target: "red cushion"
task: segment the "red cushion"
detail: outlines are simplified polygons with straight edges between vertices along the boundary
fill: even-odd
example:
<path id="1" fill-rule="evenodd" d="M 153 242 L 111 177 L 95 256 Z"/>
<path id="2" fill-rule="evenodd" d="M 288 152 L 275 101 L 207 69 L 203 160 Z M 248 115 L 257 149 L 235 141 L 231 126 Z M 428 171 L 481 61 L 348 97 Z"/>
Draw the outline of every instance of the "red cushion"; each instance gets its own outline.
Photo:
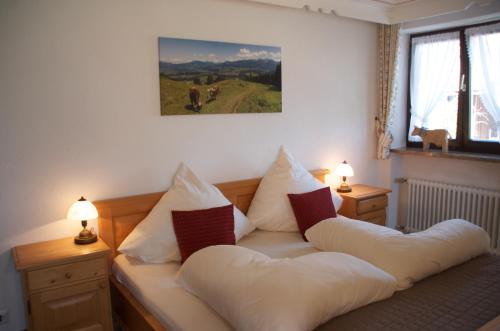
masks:
<path id="1" fill-rule="evenodd" d="M 300 194 L 287 194 L 292 207 L 300 231 L 305 241 L 306 241 L 305 232 L 311 227 L 317 223 L 325 219 L 336 217 L 336 212 L 333 204 L 331 192 L 329 187 L 325 187 L 314 191 Z"/>
<path id="2" fill-rule="evenodd" d="M 232 205 L 201 210 L 185 211 L 172 211 L 172 217 L 174 229 L 182 259 L 182 263 L 193 253 L 203 248 L 214 245 L 235 245 L 234 222 L 233 205 Z"/>

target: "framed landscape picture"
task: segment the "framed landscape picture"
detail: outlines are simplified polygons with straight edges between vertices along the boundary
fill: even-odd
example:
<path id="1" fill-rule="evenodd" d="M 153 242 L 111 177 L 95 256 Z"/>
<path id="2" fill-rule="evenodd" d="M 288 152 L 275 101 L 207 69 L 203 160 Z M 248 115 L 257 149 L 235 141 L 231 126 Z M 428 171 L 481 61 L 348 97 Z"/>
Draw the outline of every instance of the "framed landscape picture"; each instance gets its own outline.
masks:
<path id="1" fill-rule="evenodd" d="M 159 65 L 161 109 L 161 115 L 217 114 L 232 113 L 273 113 L 282 111 L 281 72 L 281 49 L 277 47 L 172 38 L 161 38 L 159 40 Z"/>

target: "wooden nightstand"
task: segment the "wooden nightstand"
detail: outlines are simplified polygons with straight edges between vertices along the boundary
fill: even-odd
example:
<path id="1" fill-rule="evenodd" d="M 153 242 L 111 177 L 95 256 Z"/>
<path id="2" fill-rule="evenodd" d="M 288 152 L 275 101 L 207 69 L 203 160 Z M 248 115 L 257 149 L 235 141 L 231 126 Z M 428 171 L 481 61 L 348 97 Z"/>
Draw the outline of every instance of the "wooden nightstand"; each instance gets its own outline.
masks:
<path id="1" fill-rule="evenodd" d="M 344 200 L 338 214 L 351 218 L 365 221 L 381 225 L 385 225 L 386 221 L 386 208 L 388 204 L 388 198 L 387 194 L 392 190 L 357 184 L 351 186 L 353 192 L 345 193 L 339 193 L 343 198 Z"/>
<path id="2" fill-rule="evenodd" d="M 28 329 L 36 331 L 41 330 L 73 330 L 112 331 L 110 296 L 108 276 L 110 249 L 102 240 L 86 245 L 75 245 L 72 238 L 62 239 L 14 247 L 12 251 L 17 271 L 21 271 L 23 286 Z"/>

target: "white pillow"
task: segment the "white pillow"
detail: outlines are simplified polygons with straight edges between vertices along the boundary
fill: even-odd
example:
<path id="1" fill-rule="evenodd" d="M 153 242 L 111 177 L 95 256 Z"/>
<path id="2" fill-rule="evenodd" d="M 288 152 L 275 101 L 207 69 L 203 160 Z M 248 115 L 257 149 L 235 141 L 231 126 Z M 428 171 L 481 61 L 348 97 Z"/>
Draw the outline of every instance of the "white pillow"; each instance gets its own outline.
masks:
<path id="1" fill-rule="evenodd" d="M 231 324 L 235 330 L 246 331 L 298 331 L 311 330 L 334 317 L 370 303 L 388 298 L 393 294 L 396 284 L 394 277 L 366 262 L 346 254 L 321 252 L 290 259 L 272 259 L 262 254 L 243 247 L 222 245 L 205 248 L 191 255 L 184 263 L 178 273 L 177 280 L 183 288 L 203 300 Z"/>
<path id="2" fill-rule="evenodd" d="M 298 162 L 292 156 L 284 147 L 281 147 L 278 157 L 261 181 L 247 213 L 248 218 L 257 228 L 270 231 L 299 231 L 294 214 L 287 196 L 290 193 L 298 194 L 313 191 L 327 186 L 318 180 Z M 332 198 L 335 208 L 338 212 L 342 202 L 342 198 L 333 190 Z"/>
<path id="3" fill-rule="evenodd" d="M 367 222 L 353 220 L 341 216 L 321 221 L 307 230 L 305 234 L 306 238 L 317 248 L 324 251 L 332 251 L 350 254 L 368 262 L 394 276 L 397 280 L 399 290 L 411 287 L 413 283 L 482 254 L 489 252 L 490 239 L 487 233 L 482 228 L 467 221 L 458 219 L 443 221 L 423 231 L 405 235 L 396 230 Z"/>
<path id="4" fill-rule="evenodd" d="M 161 198 L 144 220 L 140 222 L 117 249 L 122 253 L 150 263 L 163 263 L 171 261 L 180 261 L 181 259 L 175 233 L 173 227 L 171 210 L 194 210 L 225 206 L 231 203 L 216 187 L 199 179 L 186 165 L 182 163 L 175 176 L 173 185 Z M 237 241 L 255 229 L 242 212 L 234 206 L 235 237 Z"/>

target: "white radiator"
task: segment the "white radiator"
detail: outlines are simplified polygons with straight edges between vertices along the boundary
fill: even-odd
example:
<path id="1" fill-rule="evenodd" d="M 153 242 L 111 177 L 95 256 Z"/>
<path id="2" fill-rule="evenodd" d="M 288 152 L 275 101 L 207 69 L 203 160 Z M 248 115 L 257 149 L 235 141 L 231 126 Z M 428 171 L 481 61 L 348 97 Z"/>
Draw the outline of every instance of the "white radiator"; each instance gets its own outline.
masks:
<path id="1" fill-rule="evenodd" d="M 496 249 L 500 248 L 500 191 L 496 191 L 478 188 L 431 181 L 419 179 L 408 179 L 408 204 L 406 226 L 410 231 L 423 230 L 441 221 L 450 219 L 459 218 L 467 220 L 480 226 L 487 231 L 491 238 L 491 244 L 492 248 Z"/>

